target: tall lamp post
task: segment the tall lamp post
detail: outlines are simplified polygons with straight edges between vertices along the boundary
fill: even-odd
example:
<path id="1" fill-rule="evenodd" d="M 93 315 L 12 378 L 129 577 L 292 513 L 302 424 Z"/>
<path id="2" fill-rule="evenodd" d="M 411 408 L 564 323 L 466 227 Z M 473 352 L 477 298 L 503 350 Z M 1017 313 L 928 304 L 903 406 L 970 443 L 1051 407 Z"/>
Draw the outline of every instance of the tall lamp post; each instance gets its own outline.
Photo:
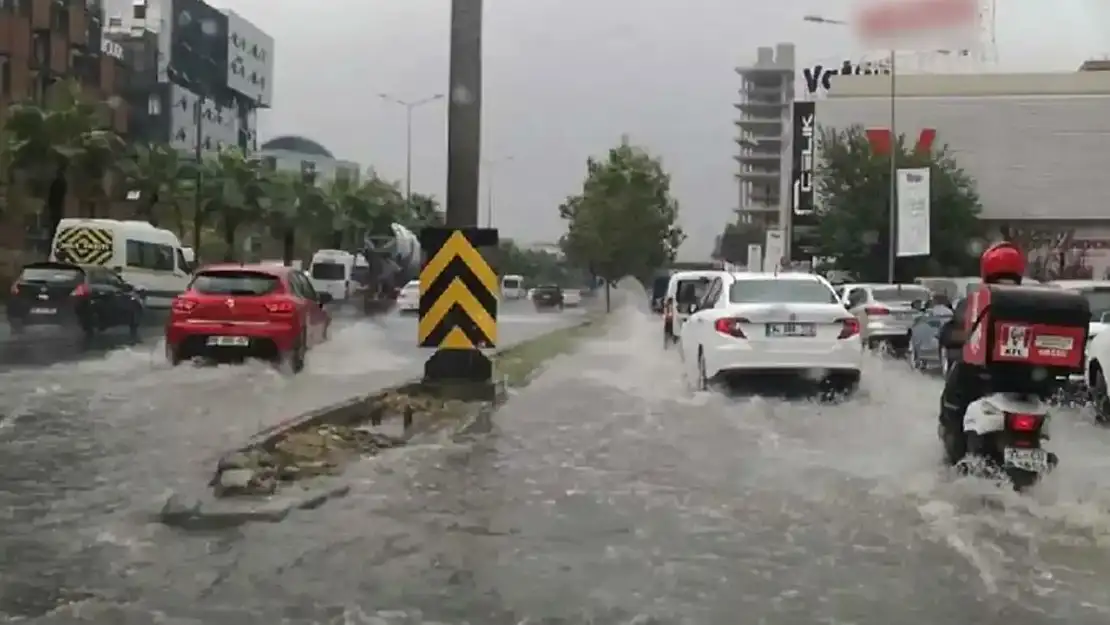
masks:
<path id="1" fill-rule="evenodd" d="M 494 208 L 494 189 L 495 173 L 497 165 L 515 160 L 515 156 L 509 155 L 495 159 L 484 161 L 487 173 L 486 222 L 486 228 L 492 228 Z"/>
<path id="2" fill-rule="evenodd" d="M 895 265 L 897 250 L 897 201 L 896 197 L 897 181 L 897 156 L 900 149 L 896 127 L 896 50 L 892 48 L 889 52 L 890 80 L 889 103 L 889 119 L 891 143 L 891 150 L 889 166 L 889 242 L 888 265 L 888 282 L 893 284 L 896 280 L 895 275 Z M 817 15 L 804 15 L 803 21 L 811 23 L 842 26 L 848 25 L 848 21 L 828 18 Z"/>
<path id="3" fill-rule="evenodd" d="M 379 97 L 388 102 L 399 105 L 405 108 L 406 116 L 406 158 L 405 191 L 406 203 L 411 203 L 412 161 L 413 147 L 413 111 L 419 107 L 443 99 L 444 94 L 436 94 L 421 99 L 410 101 L 400 99 L 382 92 Z"/>

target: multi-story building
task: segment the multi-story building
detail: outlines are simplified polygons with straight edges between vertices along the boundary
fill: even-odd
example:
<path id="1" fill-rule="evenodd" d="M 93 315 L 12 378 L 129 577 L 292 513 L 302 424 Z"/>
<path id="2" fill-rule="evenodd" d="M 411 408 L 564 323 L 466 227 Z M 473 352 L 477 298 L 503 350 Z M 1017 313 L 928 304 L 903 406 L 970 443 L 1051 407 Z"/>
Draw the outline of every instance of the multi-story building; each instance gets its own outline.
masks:
<path id="1" fill-rule="evenodd" d="M 358 180 L 360 172 L 358 163 L 335 158 L 329 150 L 315 141 L 299 136 L 285 135 L 267 141 L 260 146 L 259 156 L 270 163 L 275 170 L 307 173 L 311 172 L 315 174 L 318 183 L 344 176 Z"/>
<path id="2" fill-rule="evenodd" d="M 779 44 L 774 47 L 759 47 L 755 65 L 735 69 L 741 78 L 740 99 L 735 105 L 741 116 L 737 119 L 739 152 L 736 158 L 740 167 L 736 175 L 739 181 L 739 199 L 740 217 L 743 222 L 773 227 L 780 226 L 786 202 L 789 198 L 789 170 L 788 149 L 790 128 L 788 123 L 790 106 L 794 98 L 795 72 L 794 44 Z"/>
<path id="3" fill-rule="evenodd" d="M 119 96 L 127 90 L 128 74 L 120 48 L 102 37 L 102 11 L 98 2 L 86 0 L 0 0 L 0 120 L 5 115 L 8 105 L 14 102 L 45 102 L 51 85 L 67 80 L 76 80 L 87 94 L 106 104 L 103 108 L 104 121 L 122 135 L 129 135 L 129 109 Z M 8 210 L 8 192 L 4 189 L 0 195 L 0 265 L 19 262 L 18 256 L 25 248 L 42 246 L 44 231 L 38 199 L 21 196 L 18 201 L 36 205 L 19 210 Z M 80 207 L 73 196 L 67 198 L 66 213 L 77 216 Z"/>
<path id="4" fill-rule="evenodd" d="M 272 106 L 274 40 L 250 22 L 232 11 L 221 11 L 200 0 L 103 0 L 107 3 L 105 36 L 121 46 L 136 75 L 127 96 L 133 107 L 137 139 L 158 143 L 167 143 L 183 152 L 194 154 L 214 153 L 224 147 L 235 146 L 249 153 L 257 150 L 257 111 Z"/>

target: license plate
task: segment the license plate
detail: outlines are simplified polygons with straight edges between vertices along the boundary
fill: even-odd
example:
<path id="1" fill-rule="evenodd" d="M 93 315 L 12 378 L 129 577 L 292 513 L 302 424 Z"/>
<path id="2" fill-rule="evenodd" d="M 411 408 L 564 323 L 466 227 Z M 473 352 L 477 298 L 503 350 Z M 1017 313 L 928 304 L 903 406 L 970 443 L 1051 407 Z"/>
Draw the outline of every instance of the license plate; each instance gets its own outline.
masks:
<path id="1" fill-rule="evenodd" d="M 57 314 L 57 309 L 53 308 L 32 308 L 29 313 L 33 314 L 52 315 Z"/>
<path id="2" fill-rule="evenodd" d="M 1040 473 L 1046 472 L 1049 469 L 1047 452 L 1041 449 L 1006 448 L 1004 451 L 1004 461 L 1007 466 L 1033 472 Z"/>
<path id="3" fill-rule="evenodd" d="M 803 323 L 775 323 L 766 325 L 766 335 L 769 337 L 814 337 L 816 334 L 816 328 L 815 324 Z"/>
<path id="4" fill-rule="evenodd" d="M 249 337 L 233 336 L 212 336 L 208 338 L 207 344 L 210 346 L 231 347 L 245 347 L 249 345 Z"/>

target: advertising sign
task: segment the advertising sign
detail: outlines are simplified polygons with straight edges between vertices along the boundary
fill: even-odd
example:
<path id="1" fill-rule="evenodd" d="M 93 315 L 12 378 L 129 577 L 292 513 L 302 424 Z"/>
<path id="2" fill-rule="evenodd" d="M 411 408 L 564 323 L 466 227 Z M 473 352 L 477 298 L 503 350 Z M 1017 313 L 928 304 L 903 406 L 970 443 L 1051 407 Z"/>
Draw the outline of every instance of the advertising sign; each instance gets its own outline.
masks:
<path id="1" fill-rule="evenodd" d="M 786 253 L 784 235 L 782 229 L 767 229 L 765 237 L 764 254 L 763 258 L 762 271 L 767 272 L 774 272 L 782 261 Z"/>
<path id="2" fill-rule="evenodd" d="M 901 168 L 897 172 L 897 257 L 924 256 L 930 255 L 930 168 Z"/>
<path id="3" fill-rule="evenodd" d="M 889 67 L 869 62 L 857 63 L 846 59 L 840 67 L 827 67 L 822 64 L 816 64 L 810 68 L 803 69 L 803 76 L 806 92 L 810 95 L 826 94 L 830 89 L 832 76 L 842 75 L 890 75 Z"/>
<path id="4" fill-rule="evenodd" d="M 797 261 L 809 261 L 815 252 L 818 241 L 817 235 L 816 158 L 816 126 L 815 103 L 811 101 L 795 101 L 793 105 L 792 132 L 791 208 L 788 225 L 790 236 L 790 259 Z"/>

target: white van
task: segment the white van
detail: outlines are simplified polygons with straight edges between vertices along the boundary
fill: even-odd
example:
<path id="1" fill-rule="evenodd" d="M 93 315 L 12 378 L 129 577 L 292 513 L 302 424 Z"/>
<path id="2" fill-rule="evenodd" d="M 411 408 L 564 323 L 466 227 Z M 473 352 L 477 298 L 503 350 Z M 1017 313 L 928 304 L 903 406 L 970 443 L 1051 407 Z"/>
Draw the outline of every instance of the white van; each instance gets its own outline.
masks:
<path id="1" fill-rule="evenodd" d="M 525 295 L 525 290 L 523 287 L 524 278 L 519 275 L 506 275 L 501 278 L 501 295 L 503 299 L 511 300 L 522 299 Z"/>
<path id="2" fill-rule="evenodd" d="M 314 288 L 319 292 L 329 293 L 334 301 L 339 302 L 346 301 L 350 296 L 352 286 L 351 282 L 355 263 L 355 255 L 347 251 L 331 249 L 323 249 L 317 251 L 312 257 L 309 272 L 310 278 Z"/>
<path id="3" fill-rule="evenodd" d="M 185 290 L 190 279 L 190 265 L 183 252 L 183 248 L 177 236 L 171 231 L 155 227 L 148 222 L 105 219 L 66 218 L 60 221 L 52 243 L 50 257 L 52 261 L 108 267 L 120 275 L 123 280 L 145 292 L 145 305 L 150 308 L 169 308 L 173 299 Z"/>
<path id="4" fill-rule="evenodd" d="M 674 302 L 674 311 L 673 334 L 678 337 L 682 323 L 689 317 L 691 307 L 697 303 L 705 293 L 709 285 L 714 279 L 728 274 L 728 272 L 717 270 L 703 270 L 699 271 L 680 271 L 673 274 L 670 278 L 664 298 L 663 303 L 665 310 L 668 302 Z"/>

